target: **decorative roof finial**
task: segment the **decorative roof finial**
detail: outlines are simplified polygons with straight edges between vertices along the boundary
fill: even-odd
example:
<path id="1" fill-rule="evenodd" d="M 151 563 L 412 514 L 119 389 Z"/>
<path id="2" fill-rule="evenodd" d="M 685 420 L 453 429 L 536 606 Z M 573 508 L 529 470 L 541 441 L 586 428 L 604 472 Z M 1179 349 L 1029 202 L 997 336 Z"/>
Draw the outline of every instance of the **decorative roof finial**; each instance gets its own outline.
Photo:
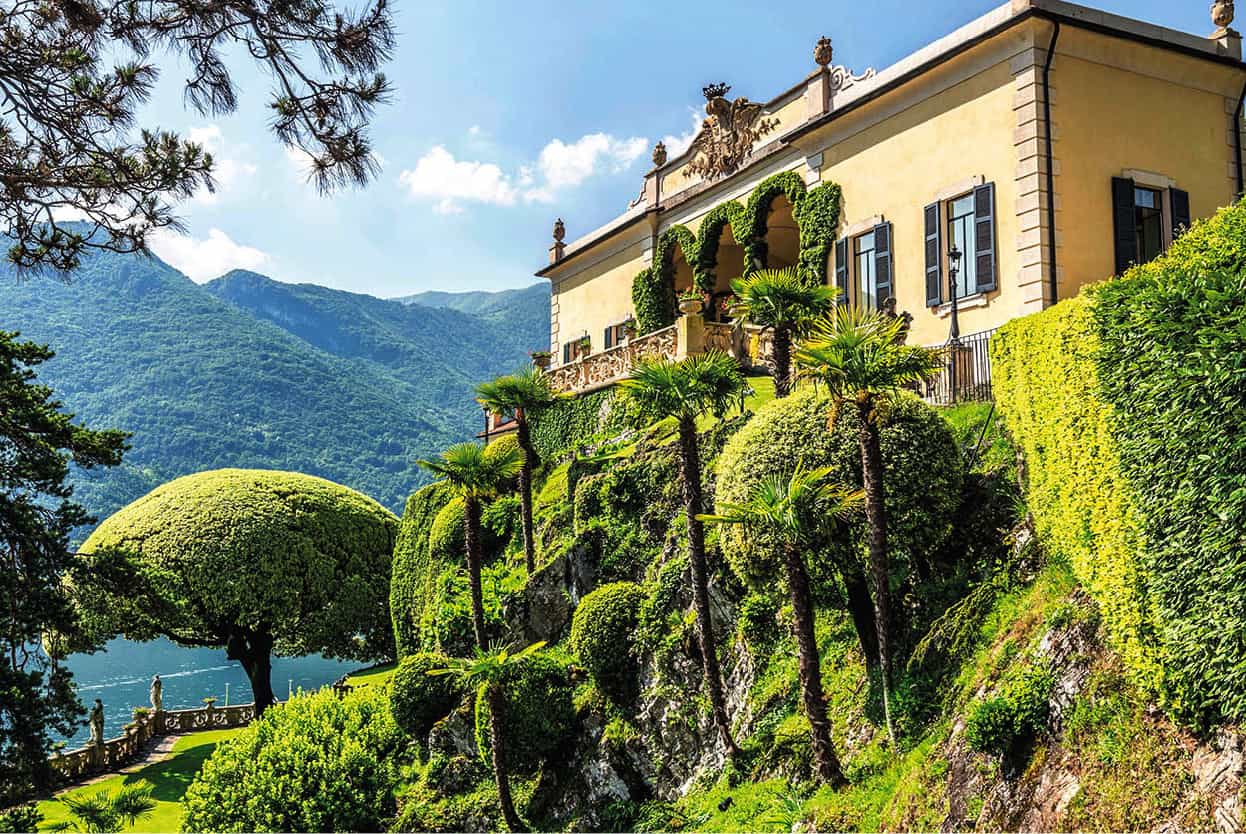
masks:
<path id="1" fill-rule="evenodd" d="M 1211 39 L 1218 39 L 1234 31 L 1229 28 L 1235 17 L 1234 4 L 1233 0 L 1215 0 L 1211 5 L 1210 10 L 1212 22 L 1219 28 L 1211 35 Z"/>
<path id="2" fill-rule="evenodd" d="M 655 167 L 662 167 L 666 162 L 668 157 L 666 148 L 663 142 L 659 141 L 655 146 L 652 153 L 652 160 Z"/>
<path id="3" fill-rule="evenodd" d="M 708 100 L 725 97 L 731 88 L 731 85 L 724 83 L 714 83 L 703 87 L 703 95 Z"/>
<path id="4" fill-rule="evenodd" d="M 558 243 L 562 243 L 565 237 L 565 228 L 564 221 L 559 217 L 554 224 L 553 235 L 554 240 Z"/>
<path id="5" fill-rule="evenodd" d="M 831 39 L 825 36 L 821 36 L 816 44 L 813 53 L 816 64 L 823 68 L 825 68 L 830 65 L 833 59 L 833 49 Z"/>

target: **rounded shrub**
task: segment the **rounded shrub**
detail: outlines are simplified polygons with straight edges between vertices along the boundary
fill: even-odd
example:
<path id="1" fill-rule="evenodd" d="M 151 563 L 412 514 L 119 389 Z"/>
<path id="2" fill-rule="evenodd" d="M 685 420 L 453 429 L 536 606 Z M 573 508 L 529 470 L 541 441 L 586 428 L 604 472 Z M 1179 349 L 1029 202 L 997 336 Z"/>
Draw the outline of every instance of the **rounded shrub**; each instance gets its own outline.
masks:
<path id="1" fill-rule="evenodd" d="M 394 672 L 389 684 L 391 709 L 395 722 L 408 735 L 423 738 L 437 721 L 449 713 L 458 702 L 462 694 L 453 675 L 428 675 L 431 670 L 447 668 L 448 658 L 442 653 L 418 653 L 404 658 Z"/>
<path id="2" fill-rule="evenodd" d="M 438 513 L 429 532 L 429 552 L 432 563 L 441 567 L 464 564 L 466 555 L 465 524 L 465 506 L 462 499 L 457 497 L 450 500 Z M 505 508 L 493 514 L 490 506 L 486 506 L 481 513 L 481 545 L 484 562 L 489 563 L 502 554 L 507 540 L 514 534 L 507 526 L 513 527 L 517 523 L 516 519 L 509 518 Z M 499 499 L 498 504 L 507 500 Z"/>
<path id="3" fill-rule="evenodd" d="M 395 790 L 399 783 L 404 738 L 393 719 L 385 692 L 376 688 L 366 688 L 339 698 L 329 690 L 298 696 L 274 708 L 216 748 L 185 793 L 185 831 L 380 831 L 396 811 Z"/>
<path id="4" fill-rule="evenodd" d="M 1041 733 L 1045 727 L 1049 713 L 1049 702 L 1054 683 L 1053 675 L 1046 669 L 1027 665 L 1006 680 L 995 697 L 976 702 L 969 710 L 965 723 L 965 737 L 970 747 L 981 752 L 1004 754 L 1010 752 L 1020 743 Z"/>
<path id="5" fill-rule="evenodd" d="M 506 707 L 504 727 L 508 768 L 516 773 L 531 773 L 569 740 L 574 730 L 575 714 L 569 664 L 548 653 L 534 655 L 509 670 L 503 684 Z M 487 699 L 479 692 L 476 698 L 475 729 L 478 750 L 485 762 L 491 761 L 490 714 Z"/>
<path id="6" fill-rule="evenodd" d="M 949 535 L 953 515 L 959 504 L 963 473 L 962 457 L 950 430 L 938 413 L 915 396 L 904 392 L 880 404 L 878 416 L 891 556 L 895 565 L 930 559 Z M 830 466 L 839 482 L 858 488 L 862 484 L 856 408 L 841 408 L 832 426 L 833 402 L 815 387 L 802 387 L 788 397 L 767 403 L 726 444 L 718 461 L 716 503 L 745 501 L 757 484 L 769 476 L 789 474 L 798 460 L 808 467 Z M 769 534 L 728 525 L 720 529 L 722 549 L 733 571 L 751 588 L 766 589 L 779 571 L 777 557 L 782 543 Z M 850 535 L 826 540 L 820 547 L 825 562 L 856 558 L 864 541 L 865 530 L 863 517 L 855 524 Z"/>
<path id="7" fill-rule="evenodd" d="M 602 691 L 621 700 L 626 700 L 634 688 L 637 663 L 633 652 L 640 608 L 647 595 L 637 584 L 628 581 L 603 585 L 584 597 L 574 612 L 570 637 L 570 647 L 588 670 Z"/>

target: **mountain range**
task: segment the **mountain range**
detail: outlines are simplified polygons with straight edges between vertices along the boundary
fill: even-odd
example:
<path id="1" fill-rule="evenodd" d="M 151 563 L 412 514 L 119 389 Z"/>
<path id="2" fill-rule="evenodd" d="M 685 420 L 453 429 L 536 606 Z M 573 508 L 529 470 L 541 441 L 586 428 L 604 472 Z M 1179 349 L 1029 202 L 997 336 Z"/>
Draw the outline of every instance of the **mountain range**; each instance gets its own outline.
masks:
<path id="1" fill-rule="evenodd" d="M 522 366 L 529 350 L 549 342 L 549 290 L 545 285 L 498 293 L 429 293 L 389 300 L 307 284 L 286 284 L 253 272 L 234 271 L 200 286 L 155 257 L 101 253 L 88 256 L 69 282 L 17 276 L 0 266 L 0 327 L 52 347 L 58 355 L 39 369 L 39 380 L 50 385 L 66 408 L 91 427 L 120 428 L 132 433 L 131 450 L 120 468 L 75 474 L 77 497 L 101 518 L 166 480 L 203 469 L 232 466 L 296 470 L 325 477 L 360 490 L 398 512 L 412 490 L 428 480 L 417 461 L 476 434 L 484 420 L 471 390 L 477 382 Z"/>

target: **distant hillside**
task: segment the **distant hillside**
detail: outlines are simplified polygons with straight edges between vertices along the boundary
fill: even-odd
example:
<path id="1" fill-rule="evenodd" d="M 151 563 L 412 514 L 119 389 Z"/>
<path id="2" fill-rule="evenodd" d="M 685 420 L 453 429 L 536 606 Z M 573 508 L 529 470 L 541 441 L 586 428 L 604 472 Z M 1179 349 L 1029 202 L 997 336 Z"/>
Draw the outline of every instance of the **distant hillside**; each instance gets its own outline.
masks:
<path id="1" fill-rule="evenodd" d="M 513 342 L 523 347 L 525 351 L 548 348 L 550 286 L 546 283 L 538 283 L 523 289 L 494 292 L 426 292 L 395 299 L 401 303 L 451 309 L 485 318 L 506 330 L 511 339 L 527 338 L 531 333 L 537 334 L 535 341 Z"/>
<path id="2" fill-rule="evenodd" d="M 91 511 L 105 515 L 165 480 L 194 471 L 223 466 L 255 466 L 303 471 L 353 486 L 398 511 L 412 489 L 427 479 L 415 461 L 476 433 L 481 415 L 470 394 L 473 383 L 516 366 L 526 355 L 526 344 L 548 337 L 548 319 L 510 337 L 516 326 L 510 320 L 398 303 L 306 285 L 284 285 L 253 273 L 233 273 L 201 287 L 157 259 L 107 254 L 90 256 L 69 285 L 44 278 L 18 282 L 8 267 L 0 267 L 0 329 L 21 331 L 24 337 L 53 346 L 58 355 L 40 373 L 69 409 L 93 426 L 122 428 L 133 433 L 133 448 L 121 470 L 81 475 L 78 494 Z M 519 318 L 540 318 L 524 308 Z"/>

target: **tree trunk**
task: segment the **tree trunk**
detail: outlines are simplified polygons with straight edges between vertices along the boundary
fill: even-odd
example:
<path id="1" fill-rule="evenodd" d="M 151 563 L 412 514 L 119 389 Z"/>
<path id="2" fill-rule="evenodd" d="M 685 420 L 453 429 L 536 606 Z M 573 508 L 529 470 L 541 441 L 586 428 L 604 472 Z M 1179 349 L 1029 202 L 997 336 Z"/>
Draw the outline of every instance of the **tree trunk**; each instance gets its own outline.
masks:
<path id="1" fill-rule="evenodd" d="M 869 532 L 868 538 L 869 570 L 872 588 L 882 684 L 884 714 L 889 738 L 894 746 L 895 736 L 890 707 L 891 683 L 889 559 L 887 541 L 887 522 L 884 495 L 883 471 L 879 433 L 871 415 L 874 405 L 873 398 L 865 398 L 857 401 L 859 424 L 859 441 L 862 460 L 863 482 L 866 499 L 866 515 Z"/>
<path id="2" fill-rule="evenodd" d="M 689 417 L 680 418 L 679 435 L 683 488 L 687 525 L 689 558 L 692 576 L 693 592 L 704 671 L 714 722 L 727 755 L 734 760 L 740 752 L 731 735 L 713 632 L 708 585 L 708 570 L 705 549 L 703 524 L 695 517 L 702 512 L 701 475 L 695 421 Z"/>
<path id="3" fill-rule="evenodd" d="M 807 573 L 801 555 L 791 545 L 784 547 L 784 560 L 795 623 L 794 627 L 799 653 L 799 672 L 805 710 L 811 729 L 811 744 L 818 778 L 824 783 L 836 787 L 846 782 L 833 743 L 820 677 L 820 659 L 815 633 L 814 612 Z"/>
<path id="4" fill-rule="evenodd" d="M 840 573 L 845 588 L 847 605 L 868 667 L 872 670 L 877 670 L 879 659 L 879 649 L 873 602 L 865 574 L 855 564 L 841 568 Z"/>
<path id="5" fill-rule="evenodd" d="M 478 502 L 475 498 L 465 497 L 465 536 L 466 558 L 469 575 L 472 606 L 473 625 L 477 648 L 483 651 L 487 648 L 481 579 L 481 510 Z"/>
<path id="6" fill-rule="evenodd" d="M 775 326 L 773 333 L 773 373 L 776 398 L 782 398 L 787 396 L 790 390 L 791 344 L 791 329 L 786 326 Z"/>
<path id="7" fill-rule="evenodd" d="M 536 455 L 531 443 L 529 427 L 524 413 L 521 409 L 516 411 L 517 431 L 517 440 L 523 454 L 523 461 L 519 479 L 520 489 L 522 527 L 525 562 L 527 575 L 531 576 L 535 571 L 535 543 L 532 512 L 532 476 Z"/>
<path id="8" fill-rule="evenodd" d="M 511 794 L 505 760 L 504 737 L 505 698 L 501 686 L 496 684 L 489 684 L 486 691 L 490 710 L 490 736 L 492 761 L 501 810 L 508 829 L 513 832 L 524 832 L 525 828 L 515 808 Z"/>
<path id="9" fill-rule="evenodd" d="M 276 701 L 271 685 L 271 652 L 274 640 L 266 632 L 260 631 L 243 630 L 232 634 L 226 644 L 227 659 L 239 661 L 247 675 L 252 689 L 256 718 Z"/>

